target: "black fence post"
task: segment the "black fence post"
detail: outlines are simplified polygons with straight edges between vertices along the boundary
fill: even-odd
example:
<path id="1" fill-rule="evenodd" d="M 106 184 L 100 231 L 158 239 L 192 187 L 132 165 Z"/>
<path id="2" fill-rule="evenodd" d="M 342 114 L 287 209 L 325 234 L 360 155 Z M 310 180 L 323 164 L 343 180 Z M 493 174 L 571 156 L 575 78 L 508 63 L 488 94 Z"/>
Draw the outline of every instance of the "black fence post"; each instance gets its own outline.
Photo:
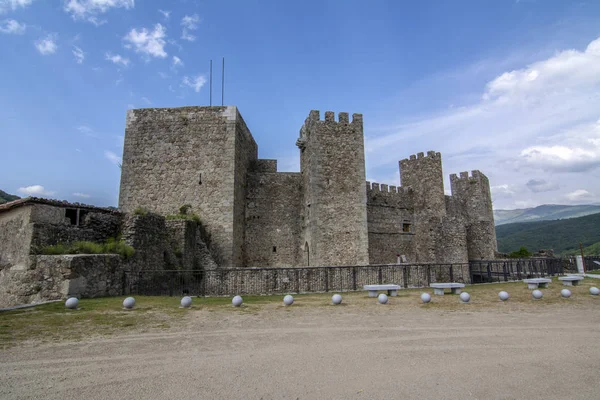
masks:
<path id="1" fill-rule="evenodd" d="M 352 268 L 352 286 L 354 291 L 358 290 L 357 289 L 356 268 L 355 266 L 353 267 Z"/>

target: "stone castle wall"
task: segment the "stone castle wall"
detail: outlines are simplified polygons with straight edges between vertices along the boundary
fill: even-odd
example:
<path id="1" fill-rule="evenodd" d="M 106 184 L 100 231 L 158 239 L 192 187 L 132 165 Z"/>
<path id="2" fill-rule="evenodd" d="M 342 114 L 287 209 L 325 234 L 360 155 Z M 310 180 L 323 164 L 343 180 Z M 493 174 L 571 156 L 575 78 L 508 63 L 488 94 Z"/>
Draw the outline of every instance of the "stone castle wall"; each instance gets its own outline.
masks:
<path id="1" fill-rule="evenodd" d="M 301 239 L 302 219 L 302 178 L 300 173 L 257 172 L 248 174 L 248 189 L 247 193 L 245 222 L 246 226 L 245 243 L 246 257 L 244 265 L 248 267 L 288 267 L 301 265 L 305 263 Z"/>
<path id="2" fill-rule="evenodd" d="M 243 233 L 238 230 L 243 217 L 244 179 L 242 171 L 256 157 L 257 147 L 239 114 L 236 107 L 183 107 L 166 109 L 141 109 L 128 111 L 125 136 L 119 204 L 119 208 L 126 212 L 131 212 L 140 207 L 162 215 L 175 214 L 181 205 L 190 204 L 193 212 L 202 216 L 203 223 L 212 239 L 212 250 L 224 266 L 231 266 L 240 260 L 240 248 L 243 243 Z"/>
<path id="3" fill-rule="evenodd" d="M 369 263 L 365 179 L 364 146 L 362 114 L 354 114 L 350 123 L 348 113 L 339 113 L 337 122 L 333 112 L 325 112 L 325 119 L 321 121 L 319 111 L 312 110 L 300 133 L 299 144 L 302 153 L 301 159 L 304 188 L 305 226 L 305 241 L 308 245 L 309 261 L 310 265 L 360 265 Z"/>
<path id="4" fill-rule="evenodd" d="M 393 264 L 398 262 L 398 255 L 404 255 L 408 261 L 414 261 L 416 257 L 414 246 L 415 242 L 413 207 L 413 190 L 402 187 L 390 186 L 383 184 L 367 182 L 366 188 L 367 192 L 367 210 L 369 242 L 369 264 Z"/>

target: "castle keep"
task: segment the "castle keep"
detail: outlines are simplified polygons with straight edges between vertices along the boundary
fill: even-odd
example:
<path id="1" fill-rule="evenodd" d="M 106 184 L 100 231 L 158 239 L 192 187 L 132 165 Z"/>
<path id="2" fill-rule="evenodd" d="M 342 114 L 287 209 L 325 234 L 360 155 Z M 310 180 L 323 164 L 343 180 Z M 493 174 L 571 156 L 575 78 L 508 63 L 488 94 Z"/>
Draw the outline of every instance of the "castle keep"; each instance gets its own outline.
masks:
<path id="1" fill-rule="evenodd" d="M 399 255 L 404 255 L 410 263 L 432 262 L 455 263 L 495 258 L 496 242 L 489 181 L 479 170 L 450 175 L 452 196 L 444 195 L 441 154 L 432 151 L 411 156 L 399 162 L 401 186 L 366 182 L 362 114 L 338 113 L 326 112 L 322 120 L 319 111 L 311 111 L 300 131 L 297 142 L 300 152 L 301 172 L 277 172 L 277 160 L 258 159 L 258 147 L 236 106 L 129 110 L 127 116 L 119 205 L 121 212 L 130 213 L 139 208 L 162 215 L 174 214 L 183 205 L 188 204 L 200 218 L 210 240 L 206 243 L 215 264 L 221 268 L 356 265 L 397 263 Z"/>

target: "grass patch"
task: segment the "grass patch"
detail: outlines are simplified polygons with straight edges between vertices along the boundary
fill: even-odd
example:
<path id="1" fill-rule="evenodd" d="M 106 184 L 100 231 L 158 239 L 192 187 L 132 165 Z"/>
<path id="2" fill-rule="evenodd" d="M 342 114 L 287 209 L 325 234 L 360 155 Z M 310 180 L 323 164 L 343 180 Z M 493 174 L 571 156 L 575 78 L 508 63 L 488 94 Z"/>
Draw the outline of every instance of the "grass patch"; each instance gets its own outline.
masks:
<path id="1" fill-rule="evenodd" d="M 134 248 L 126 244 L 122 241 L 118 241 L 113 238 L 109 238 L 105 243 L 99 243 L 87 241 L 78 241 L 68 245 L 60 243 L 56 245 L 43 247 L 38 253 L 44 255 L 82 254 L 118 254 L 126 258 L 132 257 L 135 252 Z"/>
<path id="2" fill-rule="evenodd" d="M 231 318 L 230 322 L 243 324 L 244 318 L 273 319 L 301 317 L 310 320 L 312 313 L 325 313 L 335 319 L 341 314 L 364 316 L 375 314 L 406 313 L 407 318 L 420 318 L 421 313 L 436 312 L 467 312 L 526 313 L 540 312 L 558 307 L 566 310 L 573 307 L 597 307 L 600 297 L 589 295 L 589 287 L 598 285 L 598 279 L 586 278 L 577 286 L 569 287 L 573 296 L 568 299 L 561 298 L 560 291 L 565 287 L 555 277 L 548 289 L 541 289 L 544 295 L 542 300 L 534 300 L 526 284 L 521 282 L 468 285 L 463 289 L 471 295 L 471 302 L 462 305 L 458 295 L 435 296 L 430 288 L 403 289 L 384 306 L 378 305 L 376 298 L 369 298 L 367 291 L 351 292 L 342 292 L 343 301 L 341 306 L 333 306 L 330 299 L 335 292 L 315 294 L 293 294 L 295 301 L 291 307 L 283 306 L 283 294 L 264 296 L 242 296 L 245 303 L 239 308 L 231 306 L 231 297 L 193 297 L 192 307 L 188 310 L 180 308 L 180 297 L 136 296 L 136 307 L 132 310 L 122 310 L 124 296 L 80 300 L 80 310 L 67 310 L 62 302 L 41 305 L 36 307 L 0 313 L 0 349 L 26 342 L 42 343 L 69 340 L 85 340 L 95 336 L 121 335 L 131 333 L 164 331 L 174 329 L 186 329 L 197 330 L 199 322 L 212 318 L 212 322 Z M 419 298 L 423 291 L 432 294 L 432 302 L 424 305 Z M 511 295 L 507 302 L 500 301 L 498 294 L 503 289 Z"/>
<path id="3" fill-rule="evenodd" d="M 180 214 L 174 214 L 168 215 L 164 218 L 167 220 L 189 220 L 194 221 L 199 224 L 201 223 L 201 219 L 198 215 L 194 213 L 190 213 L 184 214 L 178 213 Z"/>

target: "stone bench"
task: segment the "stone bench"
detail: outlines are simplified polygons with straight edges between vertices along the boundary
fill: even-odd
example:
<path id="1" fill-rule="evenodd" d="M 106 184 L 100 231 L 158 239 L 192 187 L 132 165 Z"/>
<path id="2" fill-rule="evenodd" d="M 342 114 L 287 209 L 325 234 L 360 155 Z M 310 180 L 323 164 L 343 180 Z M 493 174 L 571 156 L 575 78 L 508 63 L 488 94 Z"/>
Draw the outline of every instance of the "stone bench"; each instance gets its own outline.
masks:
<path id="1" fill-rule="evenodd" d="M 437 295 L 444 295 L 445 288 L 446 289 L 451 289 L 451 293 L 454 294 L 460 294 L 462 290 L 461 289 L 465 287 L 465 284 L 452 282 L 450 283 L 436 283 L 430 284 L 430 287 L 434 289 L 434 294 Z"/>
<path id="2" fill-rule="evenodd" d="M 565 286 L 575 286 L 579 285 L 579 281 L 583 280 L 585 278 L 581 276 L 567 276 L 565 277 L 559 277 L 558 279 L 563 282 L 564 287 Z"/>
<path id="3" fill-rule="evenodd" d="M 380 285 L 364 285 L 363 289 L 369 292 L 368 296 L 371 297 L 378 297 L 378 291 L 387 291 L 387 294 L 392 297 L 397 296 L 397 292 L 400 288 L 400 286 L 399 285 L 389 284 L 384 284 Z"/>
<path id="4" fill-rule="evenodd" d="M 524 279 L 523 282 L 527 284 L 529 289 L 534 289 L 543 288 L 547 288 L 549 283 L 551 282 L 551 279 L 545 278 L 535 278 L 531 279 Z"/>

